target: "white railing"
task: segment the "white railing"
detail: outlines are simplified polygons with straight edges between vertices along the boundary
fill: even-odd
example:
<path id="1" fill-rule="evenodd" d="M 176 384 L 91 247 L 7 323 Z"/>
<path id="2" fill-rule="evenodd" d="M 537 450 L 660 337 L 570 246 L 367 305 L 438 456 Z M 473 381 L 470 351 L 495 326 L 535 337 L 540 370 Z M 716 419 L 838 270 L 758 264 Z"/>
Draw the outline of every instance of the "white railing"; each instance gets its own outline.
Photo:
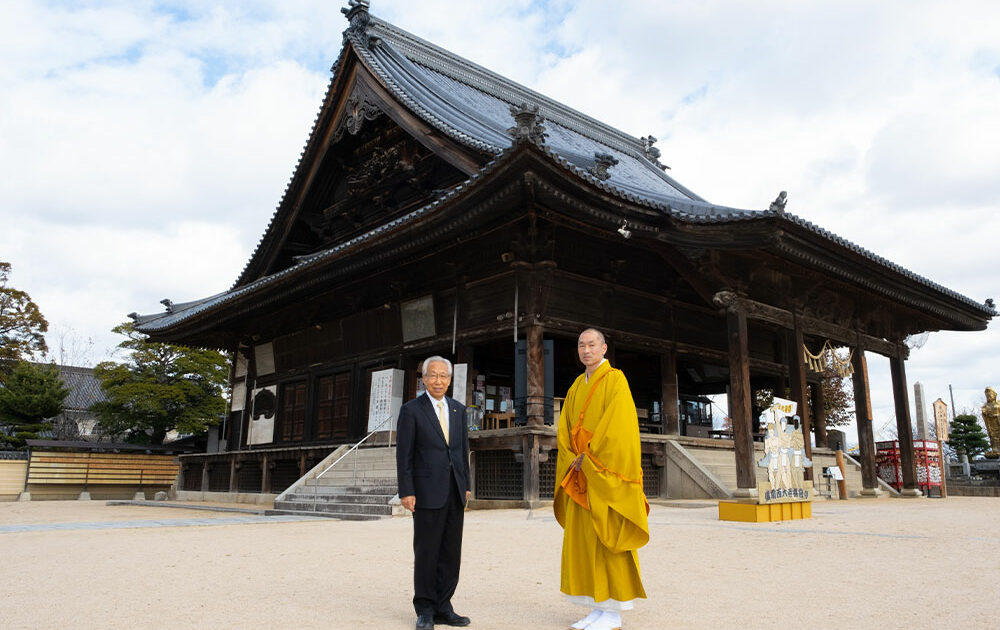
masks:
<path id="1" fill-rule="evenodd" d="M 318 500 L 318 491 L 320 478 L 335 467 L 349 455 L 356 452 L 359 447 L 381 431 L 386 424 L 391 422 L 392 418 L 391 413 L 365 436 L 351 447 L 320 473 L 315 476 L 313 488 L 313 510 L 315 513 Z M 355 453 L 352 485 L 357 486 L 357 464 L 358 458 Z M 387 433 L 387 447 L 391 448 L 392 442 L 392 432 L 391 425 Z"/>

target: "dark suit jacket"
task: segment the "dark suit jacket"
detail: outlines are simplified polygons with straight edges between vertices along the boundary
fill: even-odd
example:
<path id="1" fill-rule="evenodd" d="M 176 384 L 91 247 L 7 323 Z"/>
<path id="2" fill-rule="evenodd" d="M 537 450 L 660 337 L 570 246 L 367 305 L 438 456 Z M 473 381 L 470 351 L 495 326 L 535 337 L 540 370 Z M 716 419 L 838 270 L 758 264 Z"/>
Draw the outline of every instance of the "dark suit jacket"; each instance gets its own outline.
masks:
<path id="1" fill-rule="evenodd" d="M 406 403 L 401 407 L 397 423 L 397 473 L 399 497 L 416 496 L 416 508 L 438 509 L 444 506 L 450 490 L 449 484 L 455 483 L 464 504 L 466 491 L 470 490 L 468 431 L 465 406 L 446 396 L 445 401 L 449 416 L 449 443 L 445 442 L 443 433 L 431 400 L 425 392 L 415 399 Z"/>

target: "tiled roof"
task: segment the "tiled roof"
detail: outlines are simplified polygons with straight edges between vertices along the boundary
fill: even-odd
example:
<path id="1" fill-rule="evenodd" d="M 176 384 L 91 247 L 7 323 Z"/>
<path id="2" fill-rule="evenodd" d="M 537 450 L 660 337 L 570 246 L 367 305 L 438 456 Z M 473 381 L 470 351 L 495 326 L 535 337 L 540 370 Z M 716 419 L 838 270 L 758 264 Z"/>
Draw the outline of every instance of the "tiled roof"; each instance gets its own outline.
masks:
<path id="1" fill-rule="evenodd" d="M 206 310 L 210 310 L 297 274 L 434 212 L 444 202 L 461 194 L 505 160 L 514 139 L 506 132 L 513 122 L 510 106 L 524 103 L 539 107 L 547 135 L 540 149 L 569 172 L 626 201 L 663 212 L 679 222 L 703 224 L 723 224 L 776 219 L 786 221 L 897 274 L 973 308 L 989 318 L 996 314 L 992 309 L 918 275 L 795 215 L 771 210 L 738 209 L 711 204 L 666 175 L 645 140 L 624 133 L 449 52 L 372 16 L 365 35 L 351 28 L 345 34 L 345 45 L 333 68 L 338 68 L 350 45 L 367 68 L 385 84 L 399 102 L 437 130 L 464 145 L 496 157 L 444 197 L 355 238 L 299 259 L 292 266 L 211 297 L 184 304 L 172 304 L 165 313 L 135 317 L 140 332 L 162 331 Z M 609 155 L 617 162 L 607 170 L 608 179 L 597 178 L 592 172 L 598 153 Z M 276 227 L 285 202 L 284 196 L 257 251 Z M 306 157 L 313 145 L 311 140 L 301 154 Z M 302 159 L 285 193 L 294 184 Z M 332 78 L 328 90 L 333 88 L 336 78 Z"/>

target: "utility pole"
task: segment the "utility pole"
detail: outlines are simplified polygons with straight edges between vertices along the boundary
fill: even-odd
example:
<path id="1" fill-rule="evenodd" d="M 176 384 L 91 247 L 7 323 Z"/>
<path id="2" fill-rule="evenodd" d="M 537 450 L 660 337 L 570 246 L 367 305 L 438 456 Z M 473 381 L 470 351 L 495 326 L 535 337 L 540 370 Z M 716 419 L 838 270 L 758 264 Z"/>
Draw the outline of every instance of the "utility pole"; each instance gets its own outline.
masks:
<path id="1" fill-rule="evenodd" d="M 955 417 L 955 405 L 952 388 L 952 384 L 949 384 L 949 392 L 951 403 L 951 420 L 954 421 Z"/>

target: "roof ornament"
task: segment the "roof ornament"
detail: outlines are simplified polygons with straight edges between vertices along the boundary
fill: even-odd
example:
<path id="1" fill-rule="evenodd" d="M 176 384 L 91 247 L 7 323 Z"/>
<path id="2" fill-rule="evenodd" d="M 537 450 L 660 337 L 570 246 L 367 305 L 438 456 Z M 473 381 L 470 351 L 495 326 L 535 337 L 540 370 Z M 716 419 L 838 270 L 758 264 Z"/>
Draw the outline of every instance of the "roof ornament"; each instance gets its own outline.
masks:
<path id="1" fill-rule="evenodd" d="M 164 305 L 167 313 L 173 313 L 173 301 L 168 298 L 163 299 L 159 302 Z"/>
<path id="2" fill-rule="evenodd" d="M 669 166 L 660 163 L 659 158 L 661 155 L 661 151 L 653 146 L 658 141 L 656 137 L 651 135 L 640 138 L 643 144 L 644 156 L 654 164 L 664 171 L 669 169 Z"/>
<path id="3" fill-rule="evenodd" d="M 349 7 L 342 8 L 341 12 L 346 16 L 350 23 L 344 34 L 345 44 L 349 34 L 353 34 L 358 36 L 363 41 L 366 46 L 369 44 L 368 39 L 367 29 L 370 22 L 370 16 L 369 12 L 370 0 L 348 0 Z"/>
<path id="4" fill-rule="evenodd" d="M 785 211 L 785 207 L 787 202 L 787 191 L 781 191 L 775 200 L 769 205 L 769 211 L 774 212 L 779 215 L 783 215 Z"/>
<path id="5" fill-rule="evenodd" d="M 619 163 L 619 160 L 609 153 L 595 152 L 594 154 L 595 164 L 587 170 L 598 179 L 603 181 L 607 180 L 611 177 L 608 170 Z"/>
<path id="6" fill-rule="evenodd" d="M 538 105 L 530 106 L 523 101 L 519 106 L 511 106 L 510 111 L 516 125 L 506 131 L 513 137 L 515 145 L 524 142 L 531 142 L 541 147 L 544 143 L 544 138 L 548 135 L 545 131 L 544 117 L 540 115 Z"/>

